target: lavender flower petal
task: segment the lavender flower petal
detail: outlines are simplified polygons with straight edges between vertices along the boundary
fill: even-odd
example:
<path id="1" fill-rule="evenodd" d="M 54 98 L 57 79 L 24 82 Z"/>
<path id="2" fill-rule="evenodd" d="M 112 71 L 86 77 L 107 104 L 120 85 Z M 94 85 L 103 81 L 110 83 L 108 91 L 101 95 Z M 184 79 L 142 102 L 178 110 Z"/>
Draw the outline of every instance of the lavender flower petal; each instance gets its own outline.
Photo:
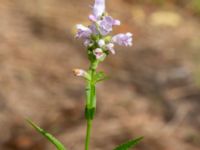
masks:
<path id="1" fill-rule="evenodd" d="M 110 43 L 106 45 L 106 49 L 108 50 L 113 54 L 115 54 L 114 45 L 113 43 Z"/>
<path id="2" fill-rule="evenodd" d="M 118 25 L 122 25 L 121 24 L 120 20 L 113 20 L 113 25 L 120 26 Z"/>
<path id="3" fill-rule="evenodd" d="M 121 34 L 115 35 L 112 39 L 113 42 L 122 46 L 132 46 L 132 34 L 131 33 L 127 33 L 125 34 Z"/>
<path id="4" fill-rule="evenodd" d="M 93 22 L 97 22 L 98 19 L 95 15 L 91 14 L 89 16 L 89 20 Z"/>
<path id="5" fill-rule="evenodd" d="M 90 39 L 86 39 L 84 42 L 84 46 L 86 47 L 90 46 L 91 42 Z"/>
<path id="6" fill-rule="evenodd" d="M 76 38 L 88 39 L 91 35 L 92 34 L 92 30 L 89 28 L 83 25 L 79 24 L 77 26 L 76 24 L 77 31 Z"/>
<path id="7" fill-rule="evenodd" d="M 113 20 L 112 17 L 108 16 L 105 16 L 102 21 L 99 22 L 100 33 L 103 35 L 107 35 L 108 33 L 112 31 L 113 24 Z"/>
<path id="8" fill-rule="evenodd" d="M 89 29 L 93 32 L 91 33 L 95 35 L 99 34 L 99 32 L 94 22 L 93 24 L 89 26 Z"/>
<path id="9" fill-rule="evenodd" d="M 120 25 L 120 21 L 118 20 L 113 19 L 111 16 L 105 16 L 102 21 L 101 19 L 98 23 L 99 24 L 100 32 L 102 35 L 106 35 L 110 32 L 112 31 L 113 26 L 118 25 Z"/>
<path id="10" fill-rule="evenodd" d="M 95 0 L 95 3 L 93 9 L 93 15 L 97 17 L 98 18 L 103 15 L 103 14 L 105 11 L 105 0 Z"/>

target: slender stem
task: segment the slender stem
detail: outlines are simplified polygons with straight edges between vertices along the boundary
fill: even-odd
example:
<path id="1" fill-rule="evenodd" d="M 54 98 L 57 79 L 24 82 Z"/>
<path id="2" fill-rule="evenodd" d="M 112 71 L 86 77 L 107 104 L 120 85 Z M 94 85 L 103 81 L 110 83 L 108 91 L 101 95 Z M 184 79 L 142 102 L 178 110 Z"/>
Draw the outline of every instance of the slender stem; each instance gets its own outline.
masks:
<path id="1" fill-rule="evenodd" d="M 85 146 L 85 150 L 89 150 L 90 137 L 92 124 L 92 120 L 87 120 L 87 128 L 86 135 Z"/>
<path id="2" fill-rule="evenodd" d="M 89 112 L 89 116 L 86 116 L 87 124 L 86 136 L 85 143 L 85 150 L 89 150 L 90 139 L 92 124 L 93 115 L 94 115 L 96 107 L 96 90 L 94 80 L 94 74 L 95 74 L 98 63 L 99 62 L 95 62 L 91 64 L 89 71 L 91 76 L 91 80 L 89 81 L 88 82 L 86 94 L 87 95 L 86 110 L 88 114 Z"/>

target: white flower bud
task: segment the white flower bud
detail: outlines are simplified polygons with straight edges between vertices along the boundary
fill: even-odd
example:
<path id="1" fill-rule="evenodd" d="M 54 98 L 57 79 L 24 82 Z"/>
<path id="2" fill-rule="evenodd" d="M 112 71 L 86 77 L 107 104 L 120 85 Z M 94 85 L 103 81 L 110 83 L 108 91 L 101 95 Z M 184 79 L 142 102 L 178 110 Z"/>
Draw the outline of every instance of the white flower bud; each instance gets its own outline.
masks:
<path id="1" fill-rule="evenodd" d="M 101 38 L 98 42 L 98 44 L 101 48 L 102 47 L 105 45 L 105 41 L 102 39 Z"/>
<path id="2" fill-rule="evenodd" d="M 104 53 L 102 49 L 101 48 L 97 48 L 93 51 L 95 52 L 93 52 L 97 59 L 102 59 L 100 58 L 104 57 Z"/>

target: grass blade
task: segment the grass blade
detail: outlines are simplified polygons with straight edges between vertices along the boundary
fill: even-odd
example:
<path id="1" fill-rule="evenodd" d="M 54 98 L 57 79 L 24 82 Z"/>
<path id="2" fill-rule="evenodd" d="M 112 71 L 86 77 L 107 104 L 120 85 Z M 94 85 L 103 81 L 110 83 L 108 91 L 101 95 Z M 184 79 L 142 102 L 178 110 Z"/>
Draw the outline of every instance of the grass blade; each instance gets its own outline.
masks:
<path id="1" fill-rule="evenodd" d="M 62 143 L 53 136 L 41 128 L 31 121 L 32 120 L 27 119 L 27 121 L 32 127 L 46 138 L 54 145 L 56 146 L 57 150 L 66 150 Z"/>
<path id="2" fill-rule="evenodd" d="M 127 150 L 137 145 L 143 138 L 144 137 L 140 137 L 135 139 L 134 139 L 120 145 L 113 150 Z"/>

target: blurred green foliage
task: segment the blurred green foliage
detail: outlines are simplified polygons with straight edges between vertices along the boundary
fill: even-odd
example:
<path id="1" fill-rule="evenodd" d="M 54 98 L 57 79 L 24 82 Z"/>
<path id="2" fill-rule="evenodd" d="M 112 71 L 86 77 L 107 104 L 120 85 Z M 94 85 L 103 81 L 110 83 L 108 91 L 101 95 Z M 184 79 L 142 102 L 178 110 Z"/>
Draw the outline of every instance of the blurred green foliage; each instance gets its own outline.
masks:
<path id="1" fill-rule="evenodd" d="M 142 4 L 146 5 L 144 4 L 162 6 L 166 4 L 170 4 L 175 5 L 181 8 L 188 10 L 188 9 L 192 11 L 194 13 L 198 15 L 200 15 L 200 0 L 126 0 L 126 1 Z"/>
<path id="2" fill-rule="evenodd" d="M 165 0 L 153 0 L 153 3 L 159 5 L 163 5 L 165 2 Z"/>
<path id="3" fill-rule="evenodd" d="M 191 5 L 193 10 L 196 14 L 200 15 L 200 0 L 192 0 Z"/>

